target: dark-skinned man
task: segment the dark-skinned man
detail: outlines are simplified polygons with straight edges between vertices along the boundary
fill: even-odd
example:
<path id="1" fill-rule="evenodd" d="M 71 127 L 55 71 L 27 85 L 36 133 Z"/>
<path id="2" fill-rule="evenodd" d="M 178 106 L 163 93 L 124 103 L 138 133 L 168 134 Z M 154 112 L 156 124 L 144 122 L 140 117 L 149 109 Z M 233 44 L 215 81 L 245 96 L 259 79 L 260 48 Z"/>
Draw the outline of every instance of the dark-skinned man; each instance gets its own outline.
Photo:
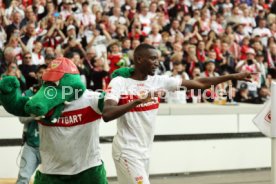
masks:
<path id="1" fill-rule="evenodd" d="M 216 77 L 202 78 L 191 80 L 182 80 L 171 77 L 154 75 L 159 64 L 157 51 L 153 46 L 146 44 L 141 44 L 134 50 L 134 63 L 135 67 L 134 71 L 130 77 L 126 78 L 119 76 L 115 78 L 110 82 L 105 99 L 103 114 L 104 121 L 110 121 L 118 118 L 117 123 L 117 133 L 113 140 L 113 157 L 116 167 L 119 184 L 134 184 L 138 183 L 149 184 L 149 158 L 154 136 L 155 125 L 155 121 L 159 105 L 158 96 L 165 91 L 173 91 L 183 87 L 190 89 L 207 89 L 214 85 L 230 80 L 248 80 L 252 77 L 250 73 L 240 73 Z"/>

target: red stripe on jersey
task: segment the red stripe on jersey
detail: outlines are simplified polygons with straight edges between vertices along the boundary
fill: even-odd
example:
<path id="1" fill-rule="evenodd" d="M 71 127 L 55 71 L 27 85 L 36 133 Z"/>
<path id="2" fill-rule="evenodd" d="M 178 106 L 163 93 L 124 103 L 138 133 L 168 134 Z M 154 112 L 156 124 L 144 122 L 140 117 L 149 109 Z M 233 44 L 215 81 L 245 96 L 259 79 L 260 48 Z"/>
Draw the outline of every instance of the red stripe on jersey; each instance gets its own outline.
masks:
<path id="1" fill-rule="evenodd" d="M 136 112 L 147 111 L 157 109 L 159 108 L 159 99 L 156 99 L 156 101 L 149 102 L 142 104 L 138 105 L 130 110 L 129 112 Z M 121 95 L 119 102 L 119 105 L 127 104 L 128 103 L 139 98 L 137 95 Z"/>
<path id="2" fill-rule="evenodd" d="M 57 122 L 56 123 L 52 123 L 50 124 L 39 121 L 40 124 L 47 126 L 53 126 L 64 127 L 68 127 L 80 125 L 88 123 L 93 122 L 101 118 L 101 115 L 96 112 L 92 109 L 93 108 L 89 106 L 84 108 L 71 111 L 69 111 L 63 112 L 61 116 L 59 117 Z"/>

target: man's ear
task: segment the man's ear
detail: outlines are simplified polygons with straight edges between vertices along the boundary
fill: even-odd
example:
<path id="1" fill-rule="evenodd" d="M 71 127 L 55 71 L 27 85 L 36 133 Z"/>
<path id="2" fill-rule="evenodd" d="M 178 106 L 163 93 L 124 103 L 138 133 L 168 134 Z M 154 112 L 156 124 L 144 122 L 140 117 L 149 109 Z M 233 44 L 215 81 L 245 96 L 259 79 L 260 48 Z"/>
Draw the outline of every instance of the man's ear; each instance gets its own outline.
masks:
<path id="1" fill-rule="evenodd" d="M 136 62 L 140 64 L 142 61 L 142 57 L 141 56 L 137 56 L 136 58 Z"/>

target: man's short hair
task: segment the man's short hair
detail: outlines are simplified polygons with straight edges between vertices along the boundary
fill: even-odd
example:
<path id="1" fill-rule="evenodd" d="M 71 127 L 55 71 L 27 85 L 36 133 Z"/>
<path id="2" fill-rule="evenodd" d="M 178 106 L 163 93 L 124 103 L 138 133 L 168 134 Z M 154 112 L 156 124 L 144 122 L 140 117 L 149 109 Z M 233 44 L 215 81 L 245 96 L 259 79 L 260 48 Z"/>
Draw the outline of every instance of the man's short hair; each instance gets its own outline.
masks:
<path id="1" fill-rule="evenodd" d="M 85 5 L 89 6 L 89 2 L 88 1 L 84 1 L 82 4 L 82 6 L 86 6 Z"/>
<path id="2" fill-rule="evenodd" d="M 134 57 L 136 57 L 140 55 L 140 56 L 144 54 L 143 52 L 147 51 L 145 50 L 154 49 L 154 50 L 157 49 L 153 46 L 148 44 L 142 43 L 144 44 L 141 44 L 135 48 L 134 53 Z"/>
<path id="3" fill-rule="evenodd" d="M 52 54 L 46 54 L 45 59 L 48 60 L 52 60 L 56 59 L 56 56 Z"/>
<path id="4" fill-rule="evenodd" d="M 42 69 L 46 69 L 45 70 L 47 69 L 47 65 L 43 64 L 41 65 L 39 65 L 36 70 L 36 74 L 37 73 Z"/>

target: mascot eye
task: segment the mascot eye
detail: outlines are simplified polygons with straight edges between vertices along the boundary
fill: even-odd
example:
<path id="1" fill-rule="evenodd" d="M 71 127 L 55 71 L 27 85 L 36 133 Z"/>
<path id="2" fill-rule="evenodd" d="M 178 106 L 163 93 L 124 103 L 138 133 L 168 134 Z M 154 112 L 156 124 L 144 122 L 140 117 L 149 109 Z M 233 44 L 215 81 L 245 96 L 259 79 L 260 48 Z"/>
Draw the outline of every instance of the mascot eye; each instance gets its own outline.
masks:
<path id="1" fill-rule="evenodd" d="M 60 82 L 61 81 L 58 81 L 54 82 L 56 86 L 58 86 Z"/>
<path id="2" fill-rule="evenodd" d="M 47 81 L 46 80 L 45 85 L 50 86 L 52 86 L 57 87 L 59 83 L 59 81 L 57 82 L 53 82 Z"/>

